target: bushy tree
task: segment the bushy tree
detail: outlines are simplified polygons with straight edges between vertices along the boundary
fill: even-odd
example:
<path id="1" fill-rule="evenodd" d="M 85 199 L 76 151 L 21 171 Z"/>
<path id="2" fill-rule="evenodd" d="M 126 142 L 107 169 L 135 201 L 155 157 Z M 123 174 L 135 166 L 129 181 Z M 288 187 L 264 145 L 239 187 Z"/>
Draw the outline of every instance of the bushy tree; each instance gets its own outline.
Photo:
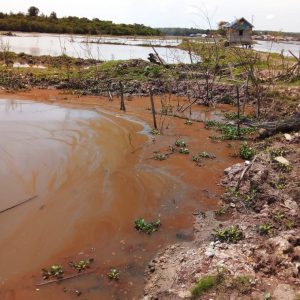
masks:
<path id="1" fill-rule="evenodd" d="M 52 11 L 54 12 L 51 12 L 50 17 L 52 19 L 57 19 L 57 15 L 56 12 Z"/>
<path id="2" fill-rule="evenodd" d="M 34 17 L 38 16 L 39 12 L 39 9 L 37 7 L 33 6 L 31 6 L 28 10 L 28 15 L 32 17 Z"/>

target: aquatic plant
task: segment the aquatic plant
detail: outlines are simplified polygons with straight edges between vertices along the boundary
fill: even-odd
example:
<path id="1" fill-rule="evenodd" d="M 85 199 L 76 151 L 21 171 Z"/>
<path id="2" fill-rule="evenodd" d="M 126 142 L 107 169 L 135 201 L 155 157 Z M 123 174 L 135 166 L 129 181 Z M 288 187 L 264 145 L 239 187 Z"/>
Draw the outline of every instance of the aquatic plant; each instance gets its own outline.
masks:
<path id="1" fill-rule="evenodd" d="M 145 219 L 141 218 L 140 218 L 136 220 L 134 224 L 135 224 L 135 228 L 139 231 L 149 234 L 154 233 L 152 232 L 158 231 L 158 230 L 161 225 L 161 221 L 158 219 L 157 221 L 149 222 L 145 221 Z"/>
<path id="2" fill-rule="evenodd" d="M 176 147 L 180 147 L 183 148 L 189 146 L 184 142 L 186 141 L 182 140 L 178 139 L 180 140 L 176 140 L 175 145 Z"/>
<path id="3" fill-rule="evenodd" d="M 63 272 L 64 274 L 63 267 L 60 265 L 52 265 L 49 269 L 45 268 L 42 269 L 42 276 L 44 280 L 46 280 L 52 277 L 59 279 L 63 278 Z"/>
<path id="4" fill-rule="evenodd" d="M 79 272 L 80 272 L 88 268 L 90 268 L 90 264 L 95 260 L 92 258 L 85 260 L 80 260 L 80 261 L 76 263 L 77 262 L 69 262 L 69 265 L 73 268 Z"/>
<path id="5" fill-rule="evenodd" d="M 194 123 L 190 120 L 188 120 L 183 124 L 188 125 L 192 125 Z"/>
<path id="6" fill-rule="evenodd" d="M 152 129 L 150 132 L 151 135 L 160 135 L 160 131 L 157 129 Z"/>
<path id="7" fill-rule="evenodd" d="M 189 149 L 185 147 L 181 147 L 179 150 L 179 153 L 184 154 L 189 154 Z"/>
<path id="8" fill-rule="evenodd" d="M 207 121 L 205 124 L 205 128 L 210 129 L 214 129 L 222 133 L 222 135 L 221 136 L 216 138 L 216 139 L 227 140 L 235 140 L 239 139 L 244 136 L 247 135 L 253 134 L 255 131 L 255 129 L 250 127 L 241 127 L 239 133 L 236 125 L 226 124 L 220 122 L 214 121 Z"/>
<path id="9" fill-rule="evenodd" d="M 119 280 L 120 276 L 120 271 L 118 269 L 114 268 L 110 269 L 110 270 L 107 275 L 109 279 L 114 280 Z"/>
<path id="10" fill-rule="evenodd" d="M 162 161 L 167 159 L 167 155 L 162 153 L 157 153 L 156 155 L 155 153 L 154 159 L 157 160 Z"/>

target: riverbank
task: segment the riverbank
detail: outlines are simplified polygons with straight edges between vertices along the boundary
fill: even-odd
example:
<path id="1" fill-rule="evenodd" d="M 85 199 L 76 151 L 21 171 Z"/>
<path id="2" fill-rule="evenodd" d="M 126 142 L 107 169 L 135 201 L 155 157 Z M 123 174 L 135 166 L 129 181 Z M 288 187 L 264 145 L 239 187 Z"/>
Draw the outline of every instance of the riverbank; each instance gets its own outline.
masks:
<path id="1" fill-rule="evenodd" d="M 195 238 L 194 242 L 170 246 L 150 262 L 148 266 L 146 287 L 144 299 L 189 299 L 193 298 L 206 299 L 298 299 L 300 294 L 299 285 L 300 266 L 299 239 L 300 235 L 299 212 L 299 180 L 300 156 L 299 147 L 300 139 L 299 132 L 291 135 L 285 135 L 281 134 L 264 141 L 256 143 L 257 154 L 250 162 L 240 163 L 226 169 L 222 184 L 227 189 L 222 198 L 224 203 L 215 213 L 202 213 L 197 216 L 194 226 Z M 286 164 L 279 163 L 276 159 L 279 155 L 286 159 Z"/>

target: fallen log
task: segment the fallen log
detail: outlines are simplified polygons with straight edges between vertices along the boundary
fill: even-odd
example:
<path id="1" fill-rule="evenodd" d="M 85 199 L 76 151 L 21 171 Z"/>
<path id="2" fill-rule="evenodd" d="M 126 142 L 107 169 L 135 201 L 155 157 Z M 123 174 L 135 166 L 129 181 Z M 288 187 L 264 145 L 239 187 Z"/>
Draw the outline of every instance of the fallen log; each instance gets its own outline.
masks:
<path id="1" fill-rule="evenodd" d="M 300 129 L 300 112 L 299 112 L 286 119 L 280 121 L 268 122 L 263 123 L 256 126 L 255 127 L 261 128 L 259 135 L 260 138 L 266 138 L 270 136 L 274 135 L 278 133 L 286 133 L 294 131 L 299 131 Z"/>

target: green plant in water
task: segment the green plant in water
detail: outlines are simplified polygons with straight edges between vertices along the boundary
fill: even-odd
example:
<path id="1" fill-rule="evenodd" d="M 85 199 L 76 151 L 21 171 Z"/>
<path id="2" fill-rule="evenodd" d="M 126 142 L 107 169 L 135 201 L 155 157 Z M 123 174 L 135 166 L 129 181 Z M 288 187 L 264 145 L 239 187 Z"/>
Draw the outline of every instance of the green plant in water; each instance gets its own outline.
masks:
<path id="1" fill-rule="evenodd" d="M 232 226 L 231 226 L 222 230 L 223 229 L 214 229 L 214 231 L 212 234 L 214 240 L 222 242 L 232 243 L 236 243 L 240 240 L 244 238 L 244 235 L 242 231 L 238 226 L 234 225 Z"/>
<path id="2" fill-rule="evenodd" d="M 63 272 L 63 267 L 60 265 L 52 265 L 50 268 L 50 269 L 43 268 L 42 271 L 42 276 L 44 280 L 46 280 L 52 277 L 59 279 L 63 278 L 64 270 Z"/>
<path id="3" fill-rule="evenodd" d="M 270 235 L 272 233 L 273 227 L 271 224 L 266 224 L 268 223 L 260 225 L 258 227 L 258 231 L 260 235 Z"/>
<path id="4" fill-rule="evenodd" d="M 90 268 L 90 264 L 95 260 L 92 258 L 85 260 L 80 260 L 80 261 L 76 263 L 77 262 L 69 262 L 69 265 L 73 268 L 79 272 L 80 272 L 89 268 Z"/>
<path id="5" fill-rule="evenodd" d="M 256 150 L 253 148 L 249 146 L 247 142 L 246 142 L 242 143 L 242 144 L 240 148 L 240 157 L 246 160 L 249 160 L 253 158 L 256 153 Z"/>
<path id="6" fill-rule="evenodd" d="M 198 153 L 198 154 L 193 156 L 192 159 L 192 160 L 198 164 L 200 164 L 203 158 L 215 159 L 213 158 L 217 157 L 213 154 L 203 151 L 203 152 Z"/>
<path id="7" fill-rule="evenodd" d="M 157 160 L 162 161 L 167 159 L 167 155 L 162 153 L 157 153 L 156 155 L 155 153 L 154 159 Z"/>
<path id="8" fill-rule="evenodd" d="M 179 149 L 179 153 L 184 154 L 189 154 L 189 149 L 184 147 L 182 147 Z"/>
<path id="9" fill-rule="evenodd" d="M 110 270 L 107 275 L 109 279 L 114 280 L 119 280 L 120 276 L 120 271 L 118 269 L 114 268 L 110 269 Z"/>
<path id="10" fill-rule="evenodd" d="M 158 218 L 158 220 L 153 222 L 149 222 L 149 223 L 144 220 L 146 219 L 140 218 L 135 221 L 135 228 L 139 231 L 149 234 L 154 233 L 152 232 L 158 231 L 158 230 L 161 225 L 161 222 Z"/>
<path id="11" fill-rule="evenodd" d="M 225 124 L 220 122 L 214 121 L 207 121 L 204 126 L 208 129 L 214 129 L 222 133 L 222 136 L 217 138 L 217 139 L 226 140 L 234 140 L 239 139 L 243 136 L 252 134 L 255 130 L 254 128 L 246 127 L 241 127 L 240 130 L 240 136 L 238 135 L 238 131 L 237 126 L 229 124 Z"/>
<path id="12" fill-rule="evenodd" d="M 181 147 L 182 148 L 187 147 L 187 145 L 184 140 L 176 140 L 175 145 L 177 147 Z"/>
<path id="13" fill-rule="evenodd" d="M 188 120 L 183 124 L 188 125 L 192 125 L 194 123 L 190 120 Z"/>
<path id="14" fill-rule="evenodd" d="M 151 135 L 160 135 L 160 131 L 156 129 L 152 129 L 150 132 Z"/>

